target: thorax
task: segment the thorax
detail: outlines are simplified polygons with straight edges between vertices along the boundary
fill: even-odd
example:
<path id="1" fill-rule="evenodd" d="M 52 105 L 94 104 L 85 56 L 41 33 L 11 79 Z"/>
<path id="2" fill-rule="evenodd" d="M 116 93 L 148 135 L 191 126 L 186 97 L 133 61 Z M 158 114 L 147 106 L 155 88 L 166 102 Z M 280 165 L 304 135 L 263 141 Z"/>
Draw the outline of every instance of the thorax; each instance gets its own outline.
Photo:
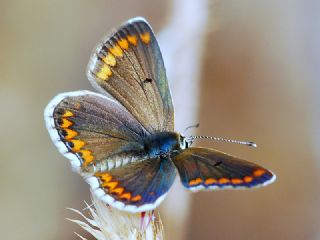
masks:
<path id="1" fill-rule="evenodd" d="M 184 139 L 180 134 L 173 132 L 160 132 L 147 136 L 144 140 L 144 148 L 147 153 L 151 158 L 171 154 L 169 153 L 177 152 L 183 149 L 182 141 L 184 141 Z"/>

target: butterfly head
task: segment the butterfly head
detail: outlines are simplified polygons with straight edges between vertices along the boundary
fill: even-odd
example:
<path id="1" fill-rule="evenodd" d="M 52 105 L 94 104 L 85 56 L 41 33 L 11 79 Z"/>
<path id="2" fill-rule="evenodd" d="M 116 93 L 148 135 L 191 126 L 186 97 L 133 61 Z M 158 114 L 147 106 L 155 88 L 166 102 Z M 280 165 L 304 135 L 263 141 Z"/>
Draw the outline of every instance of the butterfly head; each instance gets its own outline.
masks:
<path id="1" fill-rule="evenodd" d="M 179 142 L 180 148 L 181 150 L 186 149 L 189 147 L 191 142 L 188 141 L 188 138 L 185 137 L 181 135 L 179 135 Z"/>

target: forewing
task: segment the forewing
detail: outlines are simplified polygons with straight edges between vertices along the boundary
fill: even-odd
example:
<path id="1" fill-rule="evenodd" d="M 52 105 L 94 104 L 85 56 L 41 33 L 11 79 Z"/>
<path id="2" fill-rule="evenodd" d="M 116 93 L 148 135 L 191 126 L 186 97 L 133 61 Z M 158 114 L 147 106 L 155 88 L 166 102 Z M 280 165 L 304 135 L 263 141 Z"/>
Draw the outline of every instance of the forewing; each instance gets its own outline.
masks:
<path id="1" fill-rule="evenodd" d="M 212 149 L 202 148 L 187 148 L 175 157 L 174 156 L 173 161 L 178 170 L 182 184 L 188 189 L 196 191 L 202 189 L 212 189 L 235 188 L 248 188 L 266 185 L 274 181 L 276 176 L 270 171 L 258 165 L 218 151 Z"/>
<path id="2" fill-rule="evenodd" d="M 174 131 L 174 114 L 172 101 L 162 57 L 157 41 L 151 28 L 145 19 L 141 18 L 134 18 L 122 26 L 115 32 L 102 40 L 95 49 L 91 57 L 88 65 L 87 74 L 90 81 L 101 92 L 110 94 L 126 108 L 145 128 L 149 133 L 160 131 Z"/>
<path id="3" fill-rule="evenodd" d="M 131 163 L 123 167 L 100 173 L 95 173 L 94 177 L 87 180 L 90 182 L 95 182 L 95 186 L 94 193 L 103 201 L 118 209 L 133 212 L 139 212 L 151 210 L 158 206 L 165 196 L 174 181 L 176 174 L 175 168 L 171 160 L 159 157 L 159 158 L 150 159 L 140 162 Z"/>
<path id="4" fill-rule="evenodd" d="M 46 108 L 45 113 L 45 121 L 52 140 L 62 154 L 70 160 L 74 170 L 84 175 L 92 173 L 96 171 L 103 171 L 124 165 L 131 162 L 145 159 L 144 148 L 142 138 L 148 133 L 134 118 L 128 111 L 118 103 L 103 95 L 87 91 L 78 91 L 60 94 L 53 98 Z"/>

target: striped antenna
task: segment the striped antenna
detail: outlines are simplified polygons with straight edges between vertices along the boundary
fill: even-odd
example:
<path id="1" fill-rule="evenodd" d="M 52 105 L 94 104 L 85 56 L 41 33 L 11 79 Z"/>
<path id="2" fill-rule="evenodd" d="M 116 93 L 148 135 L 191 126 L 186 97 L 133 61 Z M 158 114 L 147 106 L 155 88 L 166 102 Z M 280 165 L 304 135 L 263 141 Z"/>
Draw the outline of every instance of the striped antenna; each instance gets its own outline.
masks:
<path id="1" fill-rule="evenodd" d="M 228 139 L 223 138 L 219 137 L 205 136 L 191 136 L 186 139 L 190 144 L 191 145 L 195 139 L 209 139 L 217 141 L 222 141 L 226 142 L 239 144 L 248 146 L 253 147 L 257 147 L 257 144 L 255 142 L 249 141 L 243 141 Z"/>

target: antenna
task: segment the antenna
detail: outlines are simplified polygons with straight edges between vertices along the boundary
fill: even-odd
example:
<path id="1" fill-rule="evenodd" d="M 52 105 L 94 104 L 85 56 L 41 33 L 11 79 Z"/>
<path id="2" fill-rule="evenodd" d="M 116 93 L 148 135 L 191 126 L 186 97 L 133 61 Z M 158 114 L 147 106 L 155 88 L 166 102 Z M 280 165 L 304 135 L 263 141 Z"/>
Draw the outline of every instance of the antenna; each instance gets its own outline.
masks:
<path id="1" fill-rule="evenodd" d="M 217 141 L 222 141 L 226 142 L 239 144 L 248 146 L 253 147 L 257 147 L 257 144 L 255 142 L 249 141 L 244 141 L 228 139 L 223 138 L 219 137 L 205 136 L 191 136 L 186 139 L 190 144 L 191 145 L 195 139 L 209 139 Z"/>
<path id="2" fill-rule="evenodd" d="M 197 128 L 201 125 L 198 123 L 197 124 L 191 125 L 184 129 L 186 130 L 183 131 L 183 136 L 187 131 L 188 130 L 192 128 Z"/>

